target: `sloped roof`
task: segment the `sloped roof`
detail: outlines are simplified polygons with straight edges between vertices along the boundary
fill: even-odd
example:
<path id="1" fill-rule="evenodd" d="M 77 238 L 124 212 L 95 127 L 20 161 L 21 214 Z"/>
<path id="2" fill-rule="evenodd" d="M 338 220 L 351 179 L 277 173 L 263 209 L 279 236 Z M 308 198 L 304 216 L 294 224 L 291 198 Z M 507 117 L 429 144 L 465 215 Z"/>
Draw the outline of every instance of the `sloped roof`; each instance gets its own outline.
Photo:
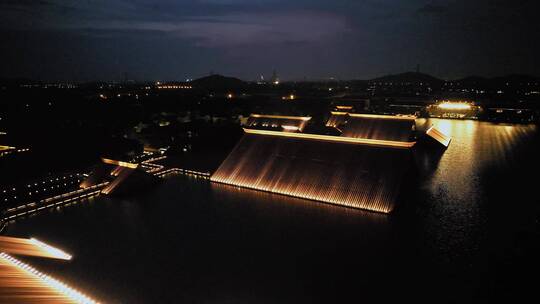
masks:
<path id="1" fill-rule="evenodd" d="M 359 138 L 379 140 L 399 141 L 408 142 L 413 140 L 413 138 L 415 127 L 415 117 L 409 116 L 395 116 L 383 115 L 361 114 L 347 114 L 346 123 L 341 125 L 342 136 L 355 138 Z"/>
<path id="2" fill-rule="evenodd" d="M 449 146 L 451 139 L 451 137 L 443 133 L 439 130 L 433 126 L 426 131 L 426 135 L 434 140 L 446 148 L 447 147 Z"/>
<path id="3" fill-rule="evenodd" d="M 386 213 L 393 211 L 402 180 L 410 165 L 412 143 L 380 141 L 308 134 L 253 130 L 245 129 L 246 133 L 234 149 L 210 179 L 216 182 L 287 195 L 344 206 Z"/>
<path id="4" fill-rule="evenodd" d="M 332 111 L 330 116 L 325 126 L 337 128 L 339 129 L 340 125 L 341 125 L 346 122 L 346 121 L 348 117 L 348 113 L 346 112 L 342 112 Z"/>

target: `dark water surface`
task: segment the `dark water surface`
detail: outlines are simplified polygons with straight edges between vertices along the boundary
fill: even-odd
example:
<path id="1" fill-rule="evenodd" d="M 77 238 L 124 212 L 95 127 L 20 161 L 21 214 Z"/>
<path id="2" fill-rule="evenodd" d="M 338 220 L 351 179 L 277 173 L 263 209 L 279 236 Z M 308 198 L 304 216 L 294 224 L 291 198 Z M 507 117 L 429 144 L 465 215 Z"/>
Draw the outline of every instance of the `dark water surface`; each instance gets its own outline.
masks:
<path id="1" fill-rule="evenodd" d="M 75 255 L 70 263 L 30 260 L 36 267 L 75 285 L 104 302 L 121 303 L 269 303 L 360 302 L 368 300 L 382 302 L 488 302 L 494 300 L 516 301 L 536 294 L 538 272 L 540 203 L 539 196 L 540 140 L 535 125 L 501 125 L 472 121 L 448 120 L 420 121 L 427 126 L 433 123 L 454 138 L 450 146 L 442 156 L 417 157 L 419 181 L 410 183 L 397 210 L 389 216 L 349 209 L 211 183 L 205 180 L 182 176 L 168 178 L 156 188 L 134 198 L 126 199 L 100 197 L 72 206 L 19 220 L 8 227 L 6 234 L 25 237 L 33 236 L 56 245 Z"/>

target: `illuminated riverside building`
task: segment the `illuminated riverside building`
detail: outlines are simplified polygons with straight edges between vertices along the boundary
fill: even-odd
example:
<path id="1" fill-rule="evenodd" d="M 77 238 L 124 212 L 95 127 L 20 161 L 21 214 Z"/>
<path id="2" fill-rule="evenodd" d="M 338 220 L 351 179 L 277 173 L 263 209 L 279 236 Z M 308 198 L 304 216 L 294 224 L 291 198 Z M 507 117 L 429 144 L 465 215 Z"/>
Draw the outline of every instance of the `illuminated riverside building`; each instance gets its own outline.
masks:
<path id="1" fill-rule="evenodd" d="M 338 128 L 342 124 L 346 122 L 348 115 L 346 114 L 355 112 L 354 111 L 354 107 L 349 105 L 338 105 L 334 107 L 333 111 L 330 112 L 330 116 L 326 123 L 326 126 L 329 127 Z"/>
<path id="2" fill-rule="evenodd" d="M 415 116 L 392 116 L 333 112 L 325 126 L 335 128 L 342 132 L 340 136 L 309 134 L 302 132 L 310 117 L 251 115 L 244 131 L 244 136 L 210 179 L 214 182 L 286 195 L 348 207 L 384 213 L 390 213 L 394 208 L 403 182 L 412 164 L 413 147 L 416 143 L 416 131 Z M 450 138 L 431 127 L 427 136 L 443 147 L 449 146 Z M 295 132 L 289 132 L 285 129 L 280 130 L 286 123 L 296 127 Z"/>
<path id="3" fill-rule="evenodd" d="M 319 135 L 273 131 L 245 129 L 245 135 L 211 178 L 212 181 L 248 188 L 282 194 L 355 208 L 387 213 L 392 212 L 403 178 L 409 169 L 411 156 L 410 149 L 415 143 L 407 143 L 358 139 L 335 136 Z"/>
<path id="4" fill-rule="evenodd" d="M 355 114 L 333 112 L 327 126 L 342 127 L 342 136 L 334 136 L 301 133 L 309 118 L 299 117 L 252 115 L 246 127 L 244 136 L 218 169 L 211 177 L 211 181 L 242 187 L 297 197 L 349 207 L 385 213 L 389 213 L 394 209 L 401 185 L 411 166 L 412 150 L 414 146 L 415 117 L 408 117 Z M 286 132 L 277 128 L 286 122 L 288 125 L 296 121 L 297 132 Z M 276 125 L 272 130 L 255 128 L 264 122 L 265 127 L 272 123 Z"/>
<path id="5" fill-rule="evenodd" d="M 333 111 L 327 121 L 326 126 L 335 128 L 339 130 L 339 126 L 345 123 L 348 116 L 348 113 L 346 112 L 341 112 Z"/>
<path id="6" fill-rule="evenodd" d="M 446 118 L 469 119 L 476 119 L 482 110 L 480 106 L 478 106 L 471 102 L 465 101 L 452 101 L 444 100 L 436 103 L 427 107 L 427 110 L 431 118 L 432 117 Z"/>

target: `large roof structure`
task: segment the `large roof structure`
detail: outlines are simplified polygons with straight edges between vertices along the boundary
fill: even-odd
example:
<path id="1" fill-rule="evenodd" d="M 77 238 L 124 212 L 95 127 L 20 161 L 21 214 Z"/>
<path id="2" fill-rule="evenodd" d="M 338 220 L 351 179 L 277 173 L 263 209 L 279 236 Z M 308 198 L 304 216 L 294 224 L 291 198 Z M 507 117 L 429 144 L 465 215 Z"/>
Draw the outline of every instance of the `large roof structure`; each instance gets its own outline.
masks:
<path id="1" fill-rule="evenodd" d="M 246 133 L 237 145 L 211 178 L 212 181 L 237 186 L 287 195 L 344 206 L 386 213 L 393 211 L 402 180 L 409 168 L 413 142 L 402 142 L 297 133 L 291 133 L 263 130 L 243 129 Z"/>

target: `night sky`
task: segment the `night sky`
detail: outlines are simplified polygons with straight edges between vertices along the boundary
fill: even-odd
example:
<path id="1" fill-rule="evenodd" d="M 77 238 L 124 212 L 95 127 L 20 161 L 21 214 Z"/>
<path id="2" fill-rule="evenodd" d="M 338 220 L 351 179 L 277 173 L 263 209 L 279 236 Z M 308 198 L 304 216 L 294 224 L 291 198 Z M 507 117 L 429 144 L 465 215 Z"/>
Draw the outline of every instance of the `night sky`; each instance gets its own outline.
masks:
<path id="1" fill-rule="evenodd" d="M 128 78 L 136 80 L 180 80 L 204 76 L 212 72 L 252 80 L 263 74 L 268 78 L 275 68 L 281 78 L 287 80 L 318 79 L 332 77 L 340 79 L 363 79 L 414 70 L 419 63 L 421 71 L 448 79 L 471 75 L 496 76 L 513 73 L 540 74 L 540 22 L 538 18 L 540 4 L 535 0 L 348 0 L 189 0 L 181 1 L 119 0 L 79 1 L 57 0 L 0 0 L 1 63 L 0 78 L 24 77 L 39 80 L 121 80 L 127 72 Z"/>

